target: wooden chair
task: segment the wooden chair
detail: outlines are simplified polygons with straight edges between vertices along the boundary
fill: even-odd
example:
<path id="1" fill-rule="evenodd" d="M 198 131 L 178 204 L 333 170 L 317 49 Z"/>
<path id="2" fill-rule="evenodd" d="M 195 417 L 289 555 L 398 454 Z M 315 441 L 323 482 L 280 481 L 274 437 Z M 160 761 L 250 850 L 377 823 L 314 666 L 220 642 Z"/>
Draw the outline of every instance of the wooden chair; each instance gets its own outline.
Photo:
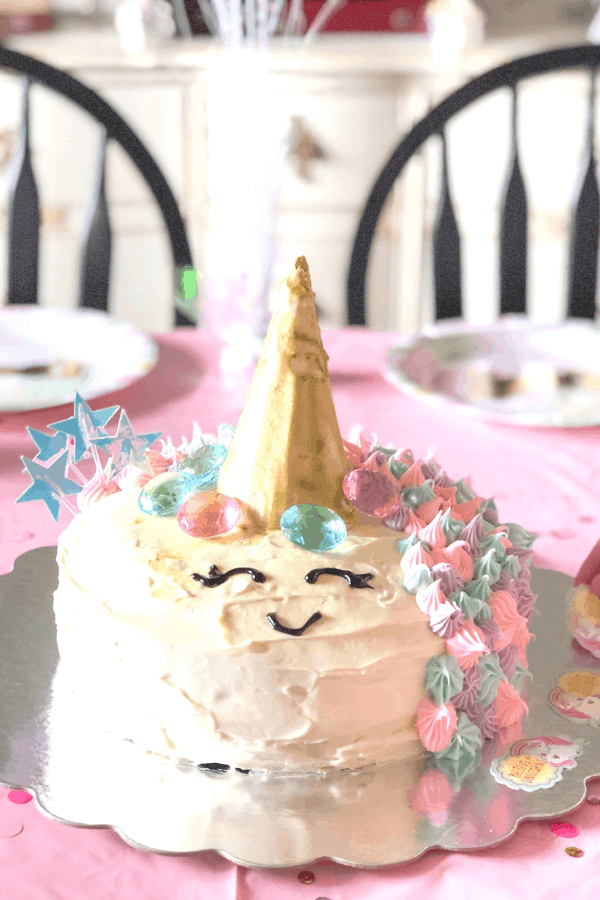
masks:
<path id="1" fill-rule="evenodd" d="M 30 151 L 29 95 L 31 82 L 36 82 L 64 96 L 83 109 L 102 126 L 95 182 L 85 224 L 81 251 L 78 306 L 102 310 L 108 310 L 112 239 L 105 185 L 106 152 L 109 141 L 116 141 L 129 156 L 147 183 L 160 209 L 170 239 L 175 277 L 174 296 L 191 298 L 190 282 L 195 286 L 195 274 L 185 226 L 175 198 L 163 174 L 153 157 L 131 128 L 114 109 L 94 91 L 66 73 L 38 60 L 0 46 L 0 67 L 11 69 L 23 76 L 22 112 L 19 144 L 11 172 L 8 202 L 8 279 L 7 300 L 9 304 L 36 304 L 38 299 L 39 243 L 40 212 L 37 186 Z M 192 324 L 191 319 L 173 302 L 173 320 L 176 325 Z"/>
<path id="2" fill-rule="evenodd" d="M 600 46 L 585 45 L 557 49 L 517 59 L 491 70 L 472 80 L 446 98 L 417 123 L 396 148 L 375 182 L 361 217 L 352 250 L 347 283 L 347 316 L 350 325 L 365 325 L 365 288 L 369 255 L 379 217 L 396 180 L 407 164 L 431 136 L 439 136 L 442 144 L 441 165 L 441 187 L 432 241 L 434 302 L 436 320 L 462 316 L 461 241 L 449 183 L 445 126 L 451 118 L 477 100 L 503 87 L 512 91 L 511 146 L 500 206 L 499 241 L 499 272 L 500 314 L 526 312 L 528 228 L 528 200 L 520 163 L 517 133 L 519 82 L 529 77 L 569 69 L 586 69 L 590 74 L 587 133 L 577 193 L 572 211 L 569 241 L 567 284 L 567 316 L 594 319 L 596 312 L 596 290 L 600 220 L 600 198 L 595 168 L 594 145 L 595 124 L 594 115 L 596 74 L 600 63 Z"/>

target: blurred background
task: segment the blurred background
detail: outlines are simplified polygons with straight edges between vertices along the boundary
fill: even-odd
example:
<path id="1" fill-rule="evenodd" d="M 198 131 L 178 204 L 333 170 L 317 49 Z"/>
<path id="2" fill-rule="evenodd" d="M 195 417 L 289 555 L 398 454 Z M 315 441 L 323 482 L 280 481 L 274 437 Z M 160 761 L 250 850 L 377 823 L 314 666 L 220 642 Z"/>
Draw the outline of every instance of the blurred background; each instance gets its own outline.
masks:
<path id="1" fill-rule="evenodd" d="M 93 88 L 125 118 L 157 160 L 181 209 L 197 270 L 200 320 L 237 315 L 230 297 L 254 279 L 266 283 L 266 303 L 272 302 L 272 287 L 297 253 L 308 256 L 323 327 L 339 327 L 346 323 L 346 275 L 358 221 L 373 182 L 394 148 L 414 123 L 446 95 L 473 76 L 517 56 L 593 39 L 590 28 L 597 6 L 588 0 L 349 0 L 338 7 L 312 41 L 301 40 L 324 6 L 323 0 L 305 0 L 301 19 L 288 35 L 272 35 L 259 68 L 222 43 L 196 0 L 3 0 L 1 0 L 0 31 L 4 45 L 60 68 Z M 584 142 L 589 77 L 578 70 L 527 80 L 520 89 L 520 157 L 529 197 L 530 261 L 528 297 L 530 315 L 539 321 L 552 321 L 564 315 L 564 292 L 555 288 L 564 279 L 570 206 Z M 67 309 L 77 304 L 77 258 L 97 162 L 97 123 L 66 99 L 35 85 L 31 92 L 31 149 L 41 205 L 39 305 Z M 464 316 L 473 322 L 490 323 L 497 313 L 498 204 L 509 152 L 509 90 L 474 103 L 449 124 L 450 178 L 463 245 Z M 439 142 L 431 141 L 413 161 L 386 203 L 369 261 L 366 323 L 374 329 L 413 332 L 433 319 L 429 245 L 439 191 Z M 172 261 L 160 214 L 144 180 L 121 148 L 110 144 L 107 162 L 107 190 L 114 239 L 109 308 L 112 315 L 145 331 L 168 331 L 173 325 Z M 11 160 L 19 142 L 21 87 L 13 73 L 3 69 L 0 73 L 0 230 L 6 233 Z M 6 297 L 6 239 L 0 238 L 0 297 Z M 260 256 L 260 273 L 251 273 Z"/>

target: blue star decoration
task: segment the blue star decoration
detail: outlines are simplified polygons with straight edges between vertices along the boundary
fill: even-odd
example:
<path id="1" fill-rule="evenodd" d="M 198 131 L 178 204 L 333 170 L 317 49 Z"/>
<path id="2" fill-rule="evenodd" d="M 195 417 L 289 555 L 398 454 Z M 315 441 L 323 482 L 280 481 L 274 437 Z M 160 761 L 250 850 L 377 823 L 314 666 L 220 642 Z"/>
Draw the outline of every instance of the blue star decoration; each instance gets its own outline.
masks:
<path id="1" fill-rule="evenodd" d="M 77 494 L 82 490 L 81 486 L 72 481 L 65 476 L 66 467 L 68 459 L 68 452 L 66 451 L 49 466 L 45 467 L 31 460 L 21 457 L 26 468 L 33 481 L 29 488 L 15 501 L 19 503 L 35 500 L 43 500 L 46 504 L 55 521 L 58 520 L 61 498 L 68 495 Z"/>
<path id="2" fill-rule="evenodd" d="M 55 456 L 66 448 L 67 438 L 66 434 L 61 434 L 47 435 L 46 433 L 27 427 L 27 431 L 39 450 L 35 458 L 45 462 Z"/>
<path id="3" fill-rule="evenodd" d="M 94 411 L 89 406 L 77 392 L 74 407 L 74 416 L 68 419 L 53 423 L 49 427 L 62 434 L 71 435 L 75 441 L 73 461 L 77 463 L 84 457 L 91 443 L 95 443 L 98 438 L 108 436 L 104 427 L 120 407 L 116 406 Z"/>
<path id="4" fill-rule="evenodd" d="M 121 410 L 117 431 L 113 437 L 108 436 L 93 439 L 92 443 L 99 448 L 111 454 L 115 473 L 121 472 L 127 465 L 132 464 L 146 471 L 150 471 L 144 451 L 161 436 L 162 432 L 140 435 L 136 434 L 124 410 Z"/>

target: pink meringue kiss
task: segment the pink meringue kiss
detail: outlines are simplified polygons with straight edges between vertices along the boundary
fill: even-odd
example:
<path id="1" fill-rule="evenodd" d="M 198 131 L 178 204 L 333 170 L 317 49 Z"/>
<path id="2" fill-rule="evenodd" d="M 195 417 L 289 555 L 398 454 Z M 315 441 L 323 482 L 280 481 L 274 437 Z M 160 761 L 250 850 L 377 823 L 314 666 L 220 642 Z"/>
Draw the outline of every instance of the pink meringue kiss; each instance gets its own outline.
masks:
<path id="1" fill-rule="evenodd" d="M 215 492 L 198 492 L 187 499 L 178 510 L 177 519 L 179 525 L 189 536 L 207 538 L 216 537 L 230 532 L 239 522 L 242 516 L 242 507 L 238 500 L 223 494 Z"/>
<path id="2" fill-rule="evenodd" d="M 527 620 L 519 614 L 515 600 L 509 592 L 500 590 L 492 593 L 489 600 L 493 620 L 501 630 L 502 636 L 495 649 L 501 650 L 510 644 L 514 644 L 520 648 L 525 648 L 531 637 L 528 628 Z"/>
<path id="3" fill-rule="evenodd" d="M 424 522 L 429 523 L 434 519 L 439 512 L 443 511 L 444 505 L 445 505 L 443 500 L 439 498 L 434 498 L 421 505 L 417 510 L 418 515 Z"/>
<path id="4" fill-rule="evenodd" d="M 426 698 L 422 698 L 416 706 L 416 728 L 417 734 L 425 749 L 431 752 L 438 752 L 444 750 L 450 743 L 457 727 L 457 715 L 454 707 L 450 704 L 439 707 Z"/>
<path id="5" fill-rule="evenodd" d="M 528 706 L 522 699 L 516 690 L 509 682 L 501 681 L 498 686 L 498 693 L 493 705 L 497 720 L 501 727 L 508 727 L 517 723 L 528 710 Z"/>
<path id="6" fill-rule="evenodd" d="M 448 546 L 443 548 L 437 549 L 432 548 L 431 555 L 436 565 L 444 562 L 449 563 L 463 581 L 467 583 L 473 576 L 474 571 L 473 560 L 469 552 L 469 546 L 467 542 L 458 540 Z"/>
<path id="7" fill-rule="evenodd" d="M 488 648 L 485 642 L 483 633 L 472 621 L 466 621 L 454 636 L 445 641 L 446 652 L 455 657 L 463 670 L 470 668 L 476 665 L 478 660 L 483 654 L 488 652 Z"/>
<path id="8" fill-rule="evenodd" d="M 414 462 L 404 474 L 399 478 L 399 486 L 401 489 L 413 486 L 421 486 L 425 480 L 419 462 Z"/>
<path id="9" fill-rule="evenodd" d="M 344 477 L 342 484 L 344 494 L 353 506 L 360 511 L 377 518 L 384 518 L 392 515 L 400 507 L 401 499 L 395 486 L 383 472 L 360 469 L 355 469 Z"/>

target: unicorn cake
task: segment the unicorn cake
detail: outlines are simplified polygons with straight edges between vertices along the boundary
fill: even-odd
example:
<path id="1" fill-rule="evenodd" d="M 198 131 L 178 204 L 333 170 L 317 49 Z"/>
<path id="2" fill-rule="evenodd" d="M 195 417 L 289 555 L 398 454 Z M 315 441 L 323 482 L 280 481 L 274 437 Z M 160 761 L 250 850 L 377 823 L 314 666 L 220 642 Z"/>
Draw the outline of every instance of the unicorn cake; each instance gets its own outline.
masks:
<path id="1" fill-rule="evenodd" d="M 278 772 L 328 772 L 432 755 L 458 776 L 477 764 L 483 742 L 500 730 L 517 725 L 528 709 L 522 695 L 527 672 L 528 621 L 536 601 L 529 585 L 532 535 L 515 524 L 499 525 L 495 503 L 477 496 L 466 480 L 453 481 L 433 460 L 416 460 L 408 450 L 390 448 L 363 434 L 351 442 L 342 439 L 336 417 L 306 259 L 299 257 L 285 279 L 240 421 L 235 431 L 223 425 L 216 438 L 196 431 L 193 441 L 176 448 L 170 439 L 121 466 L 75 491 L 80 511 L 59 538 L 59 582 L 54 601 L 61 664 L 74 691 L 85 697 L 97 725 L 145 750 L 210 768 Z M 112 439 L 97 416 L 95 433 L 86 431 L 96 453 L 110 449 Z"/>

